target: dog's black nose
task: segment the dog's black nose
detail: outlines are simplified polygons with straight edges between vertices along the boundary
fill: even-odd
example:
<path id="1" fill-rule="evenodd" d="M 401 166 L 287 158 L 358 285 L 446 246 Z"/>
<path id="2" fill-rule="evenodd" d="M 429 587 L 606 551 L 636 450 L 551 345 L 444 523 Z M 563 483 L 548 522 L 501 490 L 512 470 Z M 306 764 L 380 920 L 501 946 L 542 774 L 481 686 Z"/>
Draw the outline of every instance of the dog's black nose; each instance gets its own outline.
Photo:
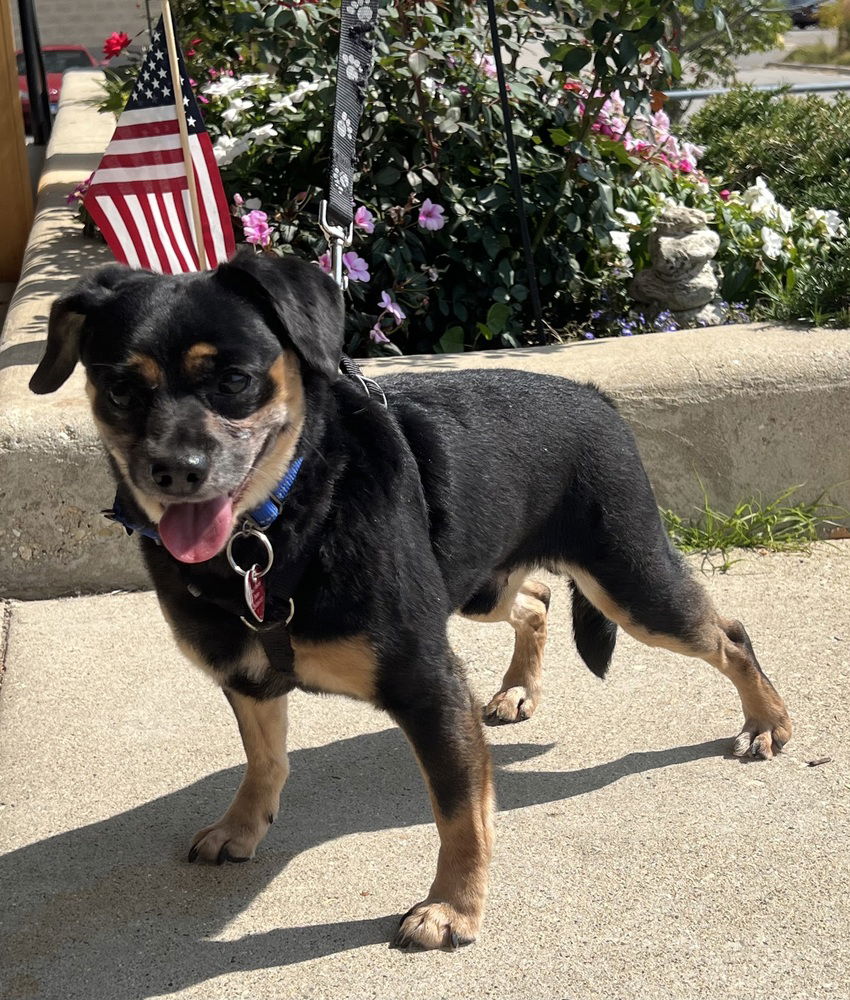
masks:
<path id="1" fill-rule="evenodd" d="M 190 452 L 183 455 L 175 456 L 166 461 L 158 461 L 151 464 L 150 473 L 153 480 L 161 491 L 173 496 L 188 496 L 198 491 L 208 476 L 210 463 L 208 457 L 200 452 Z"/>

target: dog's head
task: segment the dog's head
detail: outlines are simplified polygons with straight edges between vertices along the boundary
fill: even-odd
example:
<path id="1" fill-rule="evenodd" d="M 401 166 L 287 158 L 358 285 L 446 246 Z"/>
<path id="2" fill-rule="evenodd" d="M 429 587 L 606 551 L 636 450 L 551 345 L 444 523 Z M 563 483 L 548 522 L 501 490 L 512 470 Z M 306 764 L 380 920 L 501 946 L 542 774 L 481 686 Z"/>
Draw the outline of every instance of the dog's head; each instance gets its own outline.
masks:
<path id="1" fill-rule="evenodd" d="M 316 266 L 290 256 L 278 257 L 246 251 L 212 272 L 168 277 L 114 266 L 102 269 L 56 301 L 51 310 L 46 352 L 29 384 L 34 393 L 52 393 L 67 380 L 79 359 L 87 371 L 87 389 L 99 433 L 118 471 L 140 507 L 158 527 L 163 543 L 176 558 L 186 562 L 206 561 L 224 548 L 239 515 L 264 501 L 292 461 L 305 416 L 305 379 L 336 379 L 342 349 L 343 315 L 341 295 L 335 283 Z"/>

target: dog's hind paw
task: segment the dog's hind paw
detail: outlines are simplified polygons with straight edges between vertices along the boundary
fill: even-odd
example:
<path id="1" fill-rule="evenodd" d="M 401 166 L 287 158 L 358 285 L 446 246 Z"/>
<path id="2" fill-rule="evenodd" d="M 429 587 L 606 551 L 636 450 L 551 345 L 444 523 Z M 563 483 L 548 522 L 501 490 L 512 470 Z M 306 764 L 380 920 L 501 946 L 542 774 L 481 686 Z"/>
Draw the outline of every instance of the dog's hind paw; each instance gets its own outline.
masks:
<path id="1" fill-rule="evenodd" d="M 792 725 L 788 714 L 783 714 L 771 721 L 747 719 L 741 731 L 735 739 L 733 747 L 733 756 L 769 759 L 781 750 L 791 737 Z"/>
<path id="2" fill-rule="evenodd" d="M 539 696 L 531 693 L 525 686 L 516 686 L 498 692 L 491 700 L 484 709 L 484 719 L 488 724 L 513 723 L 529 719 L 537 708 Z"/>
<path id="3" fill-rule="evenodd" d="M 480 923 L 480 918 L 462 914 L 449 903 L 425 900 L 412 907 L 401 919 L 398 931 L 391 943 L 391 947 L 398 948 L 442 949 L 454 950 L 475 940 Z"/>

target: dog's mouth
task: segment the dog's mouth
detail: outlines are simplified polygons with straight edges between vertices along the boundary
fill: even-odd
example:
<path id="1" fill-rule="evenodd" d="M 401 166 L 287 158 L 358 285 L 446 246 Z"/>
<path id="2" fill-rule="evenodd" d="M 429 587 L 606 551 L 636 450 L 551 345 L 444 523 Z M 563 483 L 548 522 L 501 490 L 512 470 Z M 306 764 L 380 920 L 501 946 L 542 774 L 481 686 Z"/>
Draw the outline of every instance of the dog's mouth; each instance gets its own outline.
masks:
<path id="1" fill-rule="evenodd" d="M 174 558 L 185 563 L 198 563 L 207 561 L 219 553 L 227 543 L 233 528 L 234 497 L 222 495 L 203 502 L 174 503 L 167 506 L 158 525 L 159 535 L 163 545 Z"/>

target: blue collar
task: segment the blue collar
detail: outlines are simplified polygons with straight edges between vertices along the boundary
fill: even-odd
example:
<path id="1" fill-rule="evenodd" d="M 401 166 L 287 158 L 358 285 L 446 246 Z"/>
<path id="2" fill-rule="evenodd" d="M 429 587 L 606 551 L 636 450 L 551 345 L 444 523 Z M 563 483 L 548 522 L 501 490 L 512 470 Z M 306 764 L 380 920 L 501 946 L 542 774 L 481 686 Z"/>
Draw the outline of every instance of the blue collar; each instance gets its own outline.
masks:
<path id="1" fill-rule="evenodd" d="M 267 530 L 281 514 L 283 504 L 295 481 L 303 461 L 303 457 L 298 457 L 290 466 L 286 474 L 264 502 L 243 517 L 251 526 L 263 531 Z M 116 495 L 112 509 L 101 511 L 107 518 L 123 525 L 129 535 L 135 532 L 159 542 L 159 536 L 155 527 L 145 522 L 139 522 L 132 518 L 120 502 L 118 493 Z"/>

